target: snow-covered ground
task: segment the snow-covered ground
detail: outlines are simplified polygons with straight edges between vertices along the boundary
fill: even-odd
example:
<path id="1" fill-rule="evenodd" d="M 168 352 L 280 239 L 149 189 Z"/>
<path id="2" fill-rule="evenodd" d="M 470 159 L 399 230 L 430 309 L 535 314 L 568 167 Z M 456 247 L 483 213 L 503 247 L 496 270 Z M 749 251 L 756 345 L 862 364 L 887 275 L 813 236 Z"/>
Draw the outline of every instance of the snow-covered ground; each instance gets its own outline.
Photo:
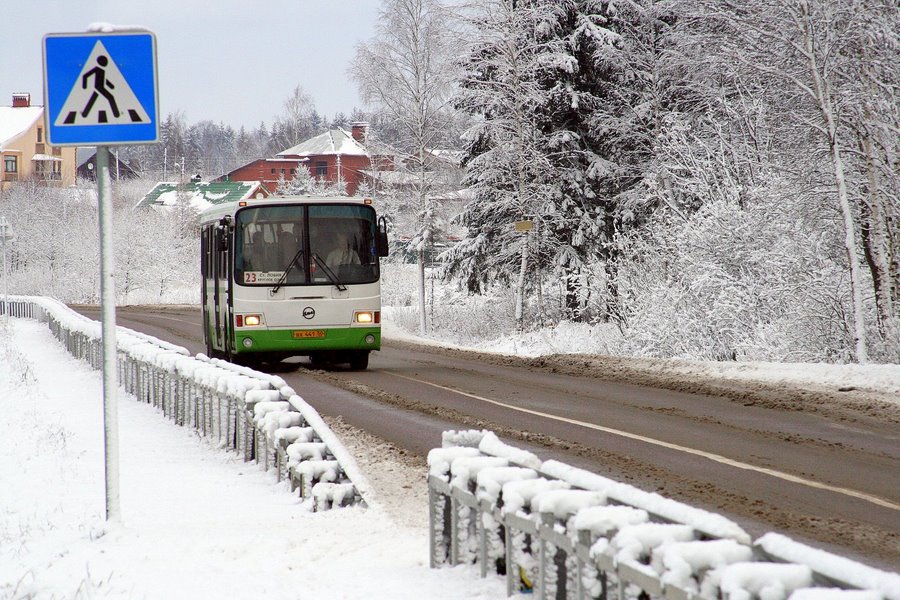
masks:
<path id="1" fill-rule="evenodd" d="M 312 513 L 273 476 L 198 437 L 189 429 L 176 426 L 151 407 L 121 393 L 119 398 L 120 484 L 122 521 L 105 523 L 101 381 L 99 373 L 70 357 L 41 323 L 10 318 L 7 326 L 0 320 L 0 490 L 0 598 L 220 598 L 330 598 L 505 598 L 505 583 L 499 578 L 480 579 L 476 568 L 429 569 L 427 557 L 427 516 L 420 490 L 408 485 L 408 505 L 403 502 L 403 478 L 398 475 L 391 505 Z M 374 482 L 389 480 L 391 472 L 405 473 L 403 465 L 381 464 Z"/>
<path id="2" fill-rule="evenodd" d="M 314 514 L 270 474 L 211 444 L 124 393 L 119 398 L 122 522 L 104 522 L 102 412 L 99 373 L 70 357 L 40 322 L 0 319 L 0 409 L 6 417 L 0 421 L 0 598 L 255 598 L 505 598 L 505 583 L 499 578 L 480 579 L 474 567 L 429 569 L 424 472 L 382 451 L 377 442 L 337 421 L 331 424 L 373 485 L 377 505 Z M 772 363 L 708 363 L 689 361 L 651 361 L 642 367 L 665 369 L 689 376 L 709 376 L 749 382 L 767 381 L 871 390 L 881 397 L 900 397 L 900 365 L 783 365 Z M 478 347 L 482 351 L 512 352 L 533 356 L 577 350 L 579 334 L 570 330 L 563 335 L 543 334 L 545 340 L 505 338 Z M 422 343 L 387 320 L 385 337 Z"/>

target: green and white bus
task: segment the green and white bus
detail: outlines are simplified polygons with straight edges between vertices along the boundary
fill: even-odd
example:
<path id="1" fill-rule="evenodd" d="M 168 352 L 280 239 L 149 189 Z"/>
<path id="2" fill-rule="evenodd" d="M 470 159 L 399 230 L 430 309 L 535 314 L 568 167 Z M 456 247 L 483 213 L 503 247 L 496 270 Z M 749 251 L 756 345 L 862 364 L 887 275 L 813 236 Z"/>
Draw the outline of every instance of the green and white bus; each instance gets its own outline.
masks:
<path id="1" fill-rule="evenodd" d="M 228 202 L 207 208 L 200 216 L 203 326 L 208 355 L 250 365 L 279 361 L 292 356 L 309 356 L 313 364 L 348 363 L 352 369 L 362 370 L 368 367 L 369 353 L 381 346 L 380 258 L 388 254 L 385 220 L 378 218 L 369 198 L 300 196 Z"/>

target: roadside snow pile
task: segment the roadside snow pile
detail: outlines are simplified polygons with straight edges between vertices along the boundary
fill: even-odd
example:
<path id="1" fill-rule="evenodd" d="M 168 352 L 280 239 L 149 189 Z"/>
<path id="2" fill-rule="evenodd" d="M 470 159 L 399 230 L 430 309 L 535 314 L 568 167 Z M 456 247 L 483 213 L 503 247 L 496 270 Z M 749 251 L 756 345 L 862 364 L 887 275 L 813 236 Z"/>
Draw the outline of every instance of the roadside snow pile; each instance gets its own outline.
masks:
<path id="1" fill-rule="evenodd" d="M 510 334 L 493 340 L 473 342 L 464 347 L 445 340 L 420 337 L 410 333 L 392 320 L 392 312 L 386 308 L 382 326 L 384 338 L 462 351 L 476 351 L 494 355 L 539 359 L 544 366 L 586 375 L 615 375 L 635 377 L 643 374 L 655 378 L 659 382 L 676 380 L 724 382 L 750 389 L 757 387 L 781 390 L 788 386 L 808 388 L 847 398 L 848 402 L 859 401 L 859 394 L 869 394 L 873 397 L 900 406 L 900 364 L 858 364 L 709 361 L 618 356 L 605 354 L 611 334 L 604 327 L 564 322 L 555 327 L 531 332 Z"/>

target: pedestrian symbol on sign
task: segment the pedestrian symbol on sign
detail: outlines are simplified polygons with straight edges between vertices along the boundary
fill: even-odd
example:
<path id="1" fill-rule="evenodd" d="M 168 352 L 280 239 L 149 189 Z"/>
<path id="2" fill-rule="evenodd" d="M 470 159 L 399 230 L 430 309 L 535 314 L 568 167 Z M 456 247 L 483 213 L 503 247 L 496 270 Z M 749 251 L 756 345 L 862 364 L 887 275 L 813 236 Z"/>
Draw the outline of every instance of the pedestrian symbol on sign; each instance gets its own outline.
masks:
<path id="1" fill-rule="evenodd" d="M 87 104 L 81 114 L 83 117 L 87 117 L 94 103 L 100 94 L 106 98 L 115 117 L 119 117 L 120 114 L 114 97 L 107 88 L 114 90 L 115 86 L 105 78 L 105 68 L 108 64 L 108 58 L 104 55 L 100 55 L 97 59 L 98 66 L 93 68 L 82 76 L 82 88 L 87 88 L 87 80 L 93 77 L 94 90 Z"/>
<path id="2" fill-rule="evenodd" d="M 58 126 L 74 125 L 125 124 L 134 124 L 147 123 L 151 120 L 101 41 L 98 40 L 85 63 L 83 69 L 71 90 L 54 124 Z M 102 96 L 103 101 L 98 102 Z"/>

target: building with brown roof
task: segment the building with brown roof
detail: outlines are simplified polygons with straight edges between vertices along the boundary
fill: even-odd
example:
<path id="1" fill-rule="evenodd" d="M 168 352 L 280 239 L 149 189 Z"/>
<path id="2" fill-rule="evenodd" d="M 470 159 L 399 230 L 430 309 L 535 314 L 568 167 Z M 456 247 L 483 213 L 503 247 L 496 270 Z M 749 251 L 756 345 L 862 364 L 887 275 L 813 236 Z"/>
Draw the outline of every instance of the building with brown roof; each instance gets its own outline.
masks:
<path id="1" fill-rule="evenodd" d="M 373 161 L 377 170 L 392 170 L 394 157 L 384 152 L 374 154 L 366 141 L 367 123 L 352 123 L 350 132 L 340 128 L 330 130 L 276 154 L 274 158 L 259 159 L 238 168 L 218 179 L 236 181 L 260 181 L 271 193 L 275 192 L 280 178 L 289 183 L 297 173 L 297 169 L 306 168 L 313 177 L 323 182 L 334 183 L 342 180 L 346 183 L 348 195 L 355 195 L 366 176 L 366 172 L 373 170 Z"/>

